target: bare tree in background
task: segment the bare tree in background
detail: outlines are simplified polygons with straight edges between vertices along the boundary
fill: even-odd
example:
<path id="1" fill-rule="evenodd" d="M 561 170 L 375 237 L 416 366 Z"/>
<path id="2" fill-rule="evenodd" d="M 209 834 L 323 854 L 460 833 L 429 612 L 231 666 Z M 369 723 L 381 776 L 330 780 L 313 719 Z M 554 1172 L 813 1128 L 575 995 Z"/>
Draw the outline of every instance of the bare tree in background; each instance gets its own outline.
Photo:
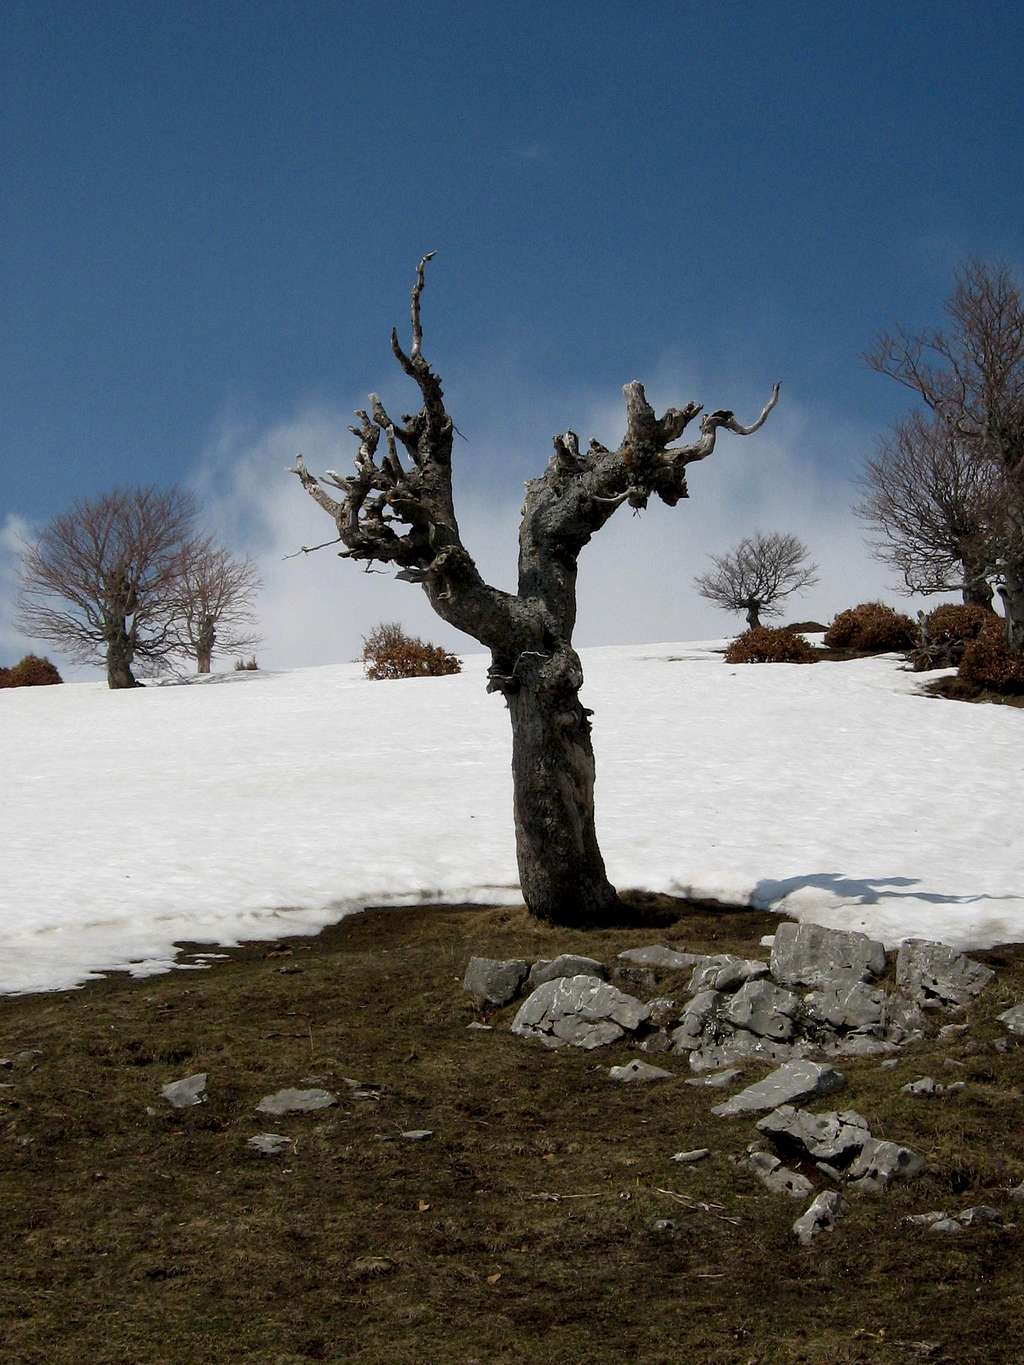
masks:
<path id="1" fill-rule="evenodd" d="M 754 629 L 762 625 L 761 616 L 778 617 L 782 611 L 780 603 L 795 593 L 807 590 L 818 583 L 817 565 L 808 562 L 809 550 L 794 534 L 776 532 L 765 534 L 759 532 L 741 540 L 735 549 L 721 556 L 710 555 L 715 569 L 693 580 L 701 596 L 728 611 L 746 614 L 748 627 Z"/>
<path id="2" fill-rule="evenodd" d="M 942 417 L 915 413 L 895 425 L 892 434 L 880 442 L 876 456 L 867 460 L 861 482 L 863 497 L 852 509 L 875 533 L 870 545 L 875 557 L 899 570 L 909 591 L 925 595 L 961 590 L 964 603 L 991 609 L 993 590 L 989 580 L 999 556 L 998 533 L 1000 523 L 1001 481 L 992 464 L 979 460 Z"/>
<path id="3" fill-rule="evenodd" d="M 262 585 L 255 564 L 248 558 L 238 559 L 207 537 L 190 544 L 183 557 L 180 575 L 174 594 L 174 633 L 183 652 L 196 659 L 198 674 L 210 674 L 213 654 L 254 648 L 260 641 L 253 613 L 253 600 Z"/>
<path id="4" fill-rule="evenodd" d="M 95 499 L 78 501 L 68 512 L 53 519 L 26 552 L 22 566 L 17 627 L 28 636 L 48 641 L 79 662 L 105 664 L 110 689 L 137 687 L 133 667 L 158 672 L 179 646 L 173 624 L 183 554 L 191 541 L 197 506 L 192 494 L 180 488 L 133 487 L 116 490 Z"/>
<path id="5" fill-rule="evenodd" d="M 997 581 L 1007 620 L 1007 639 L 1012 652 L 1024 655 L 1024 299 L 1009 270 L 973 260 L 960 269 L 945 308 L 949 321 L 948 330 L 883 334 L 866 358 L 871 367 L 911 389 L 931 411 L 937 431 L 928 438 L 941 443 L 938 431 L 945 431 L 947 451 L 977 467 L 971 478 L 987 491 L 982 542 L 985 576 Z"/>
<path id="6" fill-rule="evenodd" d="M 571 641 L 576 617 L 577 560 L 582 549 L 623 504 L 642 510 L 654 494 L 671 507 L 687 495 L 686 467 L 712 454 L 720 428 L 745 436 L 757 431 L 778 399 L 778 385 L 755 423 L 743 427 L 731 411 L 719 410 L 703 416 L 700 436 L 691 445 L 671 446 L 702 409 L 696 402 L 656 417 L 638 380 L 625 385 L 626 434 L 615 451 L 595 441 L 582 453 L 574 431 L 558 435 L 545 473 L 527 483 L 519 536 L 519 588 L 514 595 L 485 583 L 460 535 L 452 494 L 453 422 L 445 407 L 441 382 L 422 353 L 421 300 L 429 254 L 420 263 L 412 293 L 412 344 L 407 355 L 393 330 L 390 345 L 399 365 L 420 389 L 421 410 L 395 423 L 374 394 L 352 430 L 360 442 L 353 475 L 343 477 L 330 470 L 317 480 L 298 455 L 293 470 L 310 496 L 333 518 L 345 558 L 396 565 L 401 579 L 421 586 L 438 615 L 491 650 L 488 689 L 506 697 L 512 725 L 515 829 L 521 886 L 528 910 L 540 919 L 562 924 L 606 923 L 620 908 L 597 843 L 594 820 L 594 760 L 589 712 L 578 699 L 584 673 Z"/>

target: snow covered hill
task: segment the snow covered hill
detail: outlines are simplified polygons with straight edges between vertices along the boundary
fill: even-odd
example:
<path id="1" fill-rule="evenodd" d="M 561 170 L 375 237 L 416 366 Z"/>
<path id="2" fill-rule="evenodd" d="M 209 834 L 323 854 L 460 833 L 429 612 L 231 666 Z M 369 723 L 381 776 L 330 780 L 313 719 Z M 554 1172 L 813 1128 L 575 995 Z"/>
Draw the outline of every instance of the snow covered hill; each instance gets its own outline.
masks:
<path id="1" fill-rule="evenodd" d="M 510 731 L 501 700 L 484 692 L 485 657 L 478 654 L 455 677 L 370 684 L 355 664 L 276 673 L 228 673 L 195 683 L 112 693 L 100 682 L 0 692 L 0 754 L 5 772 L 0 830 L 0 992 L 72 987 L 100 969 L 125 966 L 138 976 L 173 966 L 176 940 L 222 944 L 314 930 L 367 903 L 435 898 L 492 901 L 518 899 L 511 810 Z M 594 708 L 598 829 L 612 880 L 620 886 L 717 897 L 872 933 L 890 944 L 914 935 L 972 947 L 1024 939 L 1024 833 L 1019 815 L 1024 717 L 1019 710 L 928 700 L 894 657 L 810 666 L 726 666 L 714 642 L 586 649 L 584 702 Z"/>

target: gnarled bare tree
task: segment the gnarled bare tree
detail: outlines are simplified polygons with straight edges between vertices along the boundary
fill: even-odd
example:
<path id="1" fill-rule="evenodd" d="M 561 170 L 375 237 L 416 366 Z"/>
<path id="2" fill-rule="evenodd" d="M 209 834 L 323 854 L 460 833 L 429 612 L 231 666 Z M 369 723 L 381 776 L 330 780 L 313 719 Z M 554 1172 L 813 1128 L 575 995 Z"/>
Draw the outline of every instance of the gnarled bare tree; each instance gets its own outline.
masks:
<path id="1" fill-rule="evenodd" d="M 577 560 L 584 546 L 622 505 L 643 509 L 653 494 L 670 506 L 687 496 L 686 467 L 711 455 L 720 429 L 747 436 L 758 430 L 777 401 L 778 385 L 756 422 L 744 427 L 728 409 L 705 414 L 697 441 L 677 448 L 672 445 L 702 409 L 696 402 L 655 415 L 638 380 L 625 385 L 626 434 L 615 451 L 593 440 L 584 452 L 572 430 L 554 437 L 554 451 L 543 474 L 527 483 L 519 536 L 519 592 L 501 592 L 484 581 L 461 537 L 452 497 L 453 422 L 445 407 L 441 382 L 422 352 L 421 300 L 430 253 L 420 261 L 411 295 L 412 342 L 407 354 L 393 330 L 390 345 L 401 368 L 418 386 L 423 404 L 417 413 L 393 421 L 375 394 L 352 430 L 360 442 L 354 473 L 344 478 L 331 470 L 316 479 L 299 455 L 293 468 L 304 489 L 334 520 L 345 558 L 396 565 L 398 578 L 421 586 L 438 615 L 491 650 L 488 689 L 506 697 L 513 733 L 514 814 L 521 888 L 529 912 L 541 919 L 565 925 L 606 922 L 619 907 L 596 840 L 594 820 L 594 761 L 589 710 L 578 699 L 584 673 L 571 641 L 576 617 Z"/>
<path id="2" fill-rule="evenodd" d="M 915 413 L 895 425 L 891 435 L 881 440 L 876 455 L 867 460 L 860 482 L 864 494 L 853 510 L 875 534 L 869 544 L 875 557 L 899 570 L 909 591 L 925 595 L 960 590 L 966 604 L 991 608 L 993 592 L 989 579 L 1000 557 L 1001 481 L 993 465 L 978 458 L 942 417 Z"/>
<path id="3" fill-rule="evenodd" d="M 809 550 L 794 534 L 777 532 L 765 534 L 759 532 L 743 539 L 734 549 L 721 556 L 711 555 L 715 570 L 696 577 L 694 582 L 703 597 L 726 610 L 746 614 L 747 625 L 752 630 L 762 625 L 761 616 L 778 617 L 782 611 L 780 603 L 793 594 L 807 590 L 818 583 L 817 565 L 808 562 Z"/>
<path id="4" fill-rule="evenodd" d="M 995 486 L 997 510 L 988 572 L 997 580 L 1007 619 L 1007 637 L 1010 651 L 1024 655 L 1024 299 L 1008 269 L 973 260 L 961 268 L 945 306 L 950 329 L 912 333 L 904 330 L 882 335 L 866 358 L 870 366 L 915 392 L 971 460 L 976 461 Z"/>
<path id="5" fill-rule="evenodd" d="M 176 592 L 184 554 L 191 540 L 197 506 L 192 494 L 178 487 L 161 489 L 150 486 L 118 489 L 95 499 L 78 501 L 69 511 L 48 523 L 23 558 L 17 627 L 28 636 L 47 640 L 79 662 L 105 664 L 110 689 L 137 687 L 133 665 L 157 672 L 178 648 L 174 624 Z"/>
<path id="6" fill-rule="evenodd" d="M 237 559 L 207 536 L 191 544 L 183 556 L 181 570 L 174 596 L 174 631 L 183 652 L 196 659 L 198 674 L 210 674 L 213 652 L 230 652 L 253 647 L 261 641 L 253 614 L 253 599 L 262 585 L 255 565 L 249 558 Z"/>

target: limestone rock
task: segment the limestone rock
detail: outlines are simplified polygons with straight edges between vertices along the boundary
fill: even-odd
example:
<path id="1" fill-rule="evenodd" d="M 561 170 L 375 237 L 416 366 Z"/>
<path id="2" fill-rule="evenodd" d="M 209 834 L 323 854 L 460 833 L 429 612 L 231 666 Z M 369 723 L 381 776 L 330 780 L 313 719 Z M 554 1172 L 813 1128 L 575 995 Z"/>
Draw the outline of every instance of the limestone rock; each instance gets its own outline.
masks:
<path id="1" fill-rule="evenodd" d="M 178 1109 L 197 1105 L 206 1101 L 205 1091 L 209 1074 L 204 1072 L 195 1074 L 181 1080 L 164 1085 L 161 1089 L 160 1094 L 173 1108 Z"/>
<path id="2" fill-rule="evenodd" d="M 912 939 L 904 942 L 898 950 L 896 968 L 897 986 L 919 1004 L 926 1006 L 952 1007 L 969 1005 L 994 977 L 994 971 L 941 943 Z"/>
<path id="3" fill-rule="evenodd" d="M 610 1067 L 608 1074 L 610 1078 L 622 1082 L 650 1082 L 665 1079 L 671 1079 L 675 1073 L 638 1060 L 634 1060 L 624 1065 Z"/>
<path id="4" fill-rule="evenodd" d="M 748 1168 L 773 1193 L 780 1194 L 799 1199 L 804 1199 L 812 1193 L 814 1187 L 808 1178 L 785 1167 L 779 1159 L 770 1153 L 754 1149 L 738 1159 L 738 1163 Z"/>
<path id="5" fill-rule="evenodd" d="M 943 1218 L 931 1222 L 928 1228 L 929 1233 L 950 1234 L 957 1234 L 963 1232 L 963 1227 L 957 1220 L 948 1218 Z"/>
<path id="6" fill-rule="evenodd" d="M 884 945 L 862 933 L 836 930 L 815 924 L 783 922 L 777 930 L 771 950 L 770 965 L 772 978 L 786 985 L 828 986 L 836 977 L 848 977 L 866 981 L 884 973 L 886 965 Z"/>
<path id="7" fill-rule="evenodd" d="M 849 1188 L 864 1193 L 879 1193 L 885 1190 L 892 1181 L 912 1179 L 923 1171 L 925 1164 L 924 1159 L 913 1150 L 893 1142 L 870 1138 L 864 1145 L 848 1170 Z"/>
<path id="8" fill-rule="evenodd" d="M 731 1084 L 743 1074 L 742 1068 L 731 1068 L 706 1076 L 699 1076 L 686 1079 L 684 1083 L 689 1086 L 720 1089 L 725 1088 Z"/>
<path id="9" fill-rule="evenodd" d="M 831 1029 L 854 1030 L 866 1030 L 881 1026 L 886 993 L 868 985 L 854 975 L 842 975 L 806 996 L 806 1004 L 812 1018 Z"/>
<path id="10" fill-rule="evenodd" d="M 784 1104 L 798 1104 L 813 1097 L 832 1093 L 845 1087 L 845 1077 L 833 1067 L 799 1058 L 784 1064 L 766 1077 L 741 1091 L 722 1104 L 713 1108 L 712 1113 L 718 1117 L 734 1117 L 774 1109 Z"/>
<path id="11" fill-rule="evenodd" d="M 762 978 L 746 981 L 729 1001 L 722 1016 L 736 1027 L 747 1030 L 759 1036 L 787 1042 L 794 1033 L 794 1018 L 800 1010 L 801 1002 L 797 995 Z"/>
<path id="12" fill-rule="evenodd" d="M 809 1246 L 820 1233 L 833 1231 L 837 1220 L 843 1214 L 844 1206 L 841 1195 L 835 1191 L 824 1191 L 817 1195 L 804 1213 L 793 1225 L 793 1231 L 802 1246 Z"/>
<path id="13" fill-rule="evenodd" d="M 618 955 L 618 961 L 630 965 L 665 971 L 680 971 L 690 968 L 703 959 L 703 955 L 697 955 L 672 949 L 665 945 L 650 945 L 626 950 Z"/>
<path id="14" fill-rule="evenodd" d="M 640 1042 L 638 1046 L 643 1052 L 656 1054 L 671 1052 L 673 1047 L 671 1035 L 664 1029 L 659 1029 Z"/>
<path id="15" fill-rule="evenodd" d="M 998 1020 L 1012 1033 L 1024 1037 L 1024 1001 L 997 1016 Z"/>
<path id="16" fill-rule="evenodd" d="M 767 976 L 769 972 L 768 964 L 762 961 L 743 959 L 731 954 L 704 956 L 696 965 L 688 987 L 690 993 L 709 991 L 732 991 L 747 981 Z"/>
<path id="17" fill-rule="evenodd" d="M 959 1212 L 956 1216 L 958 1222 L 965 1227 L 988 1223 L 1002 1223 L 1003 1219 L 999 1210 L 991 1206 L 982 1205 L 970 1207 Z"/>
<path id="18" fill-rule="evenodd" d="M 681 1023 L 671 1034 L 674 1052 L 685 1052 L 699 1046 L 708 1020 L 715 1012 L 722 999 L 721 993 L 713 990 L 708 990 L 700 993 L 690 999 L 685 1005 Z"/>
<path id="19" fill-rule="evenodd" d="M 670 1159 L 677 1164 L 689 1165 L 694 1164 L 704 1159 L 710 1155 L 710 1149 L 706 1148 L 701 1148 L 675 1153 Z"/>
<path id="20" fill-rule="evenodd" d="M 407 1130 L 400 1133 L 399 1137 L 407 1141 L 418 1142 L 426 1140 L 433 1136 L 433 1130 L 428 1130 L 417 1129 L 413 1130 Z"/>
<path id="21" fill-rule="evenodd" d="M 525 960 L 496 960 L 472 956 L 467 967 L 463 983 L 463 989 L 477 998 L 482 1005 L 496 1008 L 505 1005 L 515 998 L 528 974 L 530 967 Z"/>
<path id="22" fill-rule="evenodd" d="M 1008 1198 L 1013 1202 L 1020 1203 L 1024 1203 L 1024 1182 L 1023 1182 L 1009 1191 Z"/>
<path id="23" fill-rule="evenodd" d="M 563 977 L 584 974 L 606 980 L 608 973 L 604 964 L 594 959 L 572 954 L 562 954 L 552 960 L 540 959 L 535 961 L 529 972 L 527 987 L 532 990 L 548 981 Z"/>
<path id="24" fill-rule="evenodd" d="M 696 1072 L 719 1069 L 747 1059 L 786 1062 L 801 1058 L 809 1048 L 802 1044 L 788 1044 L 764 1038 L 745 1030 L 736 1030 L 723 1036 L 717 1042 L 706 1042 L 698 1049 L 691 1050 L 689 1056 L 690 1068 Z"/>
<path id="25" fill-rule="evenodd" d="M 320 1110 L 336 1105 L 337 1097 L 330 1092 L 320 1088 L 302 1089 L 286 1088 L 264 1097 L 257 1106 L 257 1112 L 278 1116 L 295 1112 L 311 1112 Z"/>
<path id="26" fill-rule="evenodd" d="M 943 1087 L 937 1084 L 933 1077 L 927 1076 L 919 1078 L 900 1087 L 901 1092 L 915 1096 L 930 1096 L 942 1093 Z"/>
<path id="27" fill-rule="evenodd" d="M 841 1165 L 850 1161 L 860 1152 L 871 1137 L 866 1119 L 855 1111 L 836 1111 L 820 1114 L 814 1114 L 787 1104 L 777 1108 L 756 1123 L 758 1131 L 768 1136 L 782 1148 L 795 1149 L 809 1156 L 830 1164 L 837 1163 Z"/>
<path id="28" fill-rule="evenodd" d="M 249 1138 L 246 1146 L 264 1156 L 279 1156 L 294 1146 L 293 1139 L 283 1135 L 271 1133 L 262 1133 Z"/>
<path id="29" fill-rule="evenodd" d="M 634 1031 L 649 1018 L 649 1008 L 638 1000 L 594 976 L 582 974 L 572 977 L 561 977 L 540 985 L 522 1004 L 512 1024 L 512 1032 L 520 1037 L 537 1038 L 553 1047 L 571 1045 L 589 1049 L 616 1041 L 628 1031 Z"/>
<path id="30" fill-rule="evenodd" d="M 917 1001 L 897 992 L 884 995 L 881 1029 L 883 1036 L 890 1041 L 899 1044 L 917 1040 L 924 1036 L 926 1021 L 925 1015 Z"/>

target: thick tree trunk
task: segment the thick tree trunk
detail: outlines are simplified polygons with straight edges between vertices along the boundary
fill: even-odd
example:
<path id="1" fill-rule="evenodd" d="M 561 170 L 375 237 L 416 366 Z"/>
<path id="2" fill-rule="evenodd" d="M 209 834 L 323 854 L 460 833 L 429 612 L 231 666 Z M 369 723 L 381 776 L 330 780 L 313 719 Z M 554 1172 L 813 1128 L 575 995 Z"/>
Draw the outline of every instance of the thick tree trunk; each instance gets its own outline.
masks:
<path id="1" fill-rule="evenodd" d="M 760 608 L 760 603 L 750 603 L 747 607 L 746 619 L 749 629 L 757 629 L 761 627 L 761 622 L 759 614 Z"/>
<path id="2" fill-rule="evenodd" d="M 197 645 L 197 673 L 201 675 L 211 673 L 212 654 L 215 643 L 215 628 L 212 621 L 205 620 L 198 634 Z"/>
<path id="3" fill-rule="evenodd" d="M 106 656 L 108 684 L 109 688 L 115 690 L 138 687 L 142 685 L 134 677 L 131 667 L 134 651 L 131 641 L 123 623 L 112 625 L 108 633 Z"/>
<path id="4" fill-rule="evenodd" d="M 993 611 L 993 589 L 986 575 L 986 566 L 984 562 L 968 552 L 964 552 L 962 559 L 964 574 L 964 583 L 962 591 L 963 603 L 967 605 L 976 606 Z"/>
<path id="5" fill-rule="evenodd" d="M 594 815 L 595 762 L 590 735 L 589 713 L 578 700 L 583 671 L 577 654 L 566 644 L 550 656 L 526 660 L 516 670 L 517 688 L 507 693 L 513 733 L 514 808 L 518 863 L 523 896 L 530 913 L 541 920 L 566 926 L 606 924 L 620 907 L 616 893 L 608 879 L 596 837 Z"/>
<path id="6" fill-rule="evenodd" d="M 1024 656 L 1024 564 L 1006 568 L 1004 575 L 1004 585 L 998 589 L 1006 617 L 1007 641 L 1010 652 L 1019 656 Z"/>

